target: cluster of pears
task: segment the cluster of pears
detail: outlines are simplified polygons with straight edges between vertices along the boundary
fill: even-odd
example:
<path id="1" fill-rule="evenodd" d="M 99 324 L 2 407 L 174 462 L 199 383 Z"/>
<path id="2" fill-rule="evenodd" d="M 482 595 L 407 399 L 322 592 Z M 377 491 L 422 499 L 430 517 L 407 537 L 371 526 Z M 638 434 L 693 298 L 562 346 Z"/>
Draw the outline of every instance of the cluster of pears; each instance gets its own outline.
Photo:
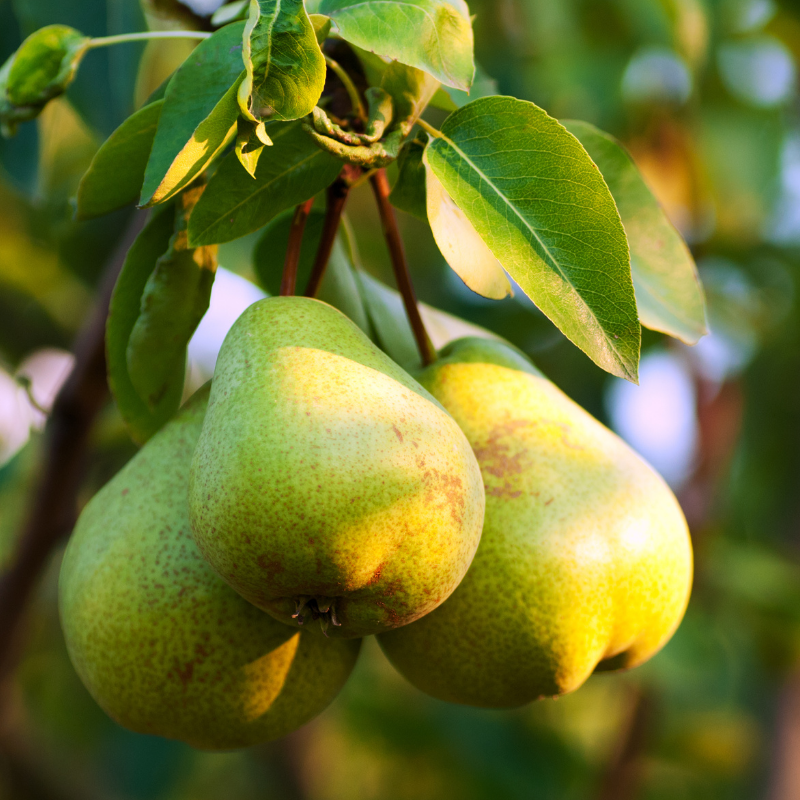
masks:
<path id="1" fill-rule="evenodd" d="M 321 712 L 343 686 L 357 659 L 361 637 L 374 634 L 391 662 L 414 686 L 439 699 L 485 707 L 511 707 L 576 689 L 594 670 L 627 668 L 645 661 L 665 643 L 683 616 L 690 589 L 693 559 L 686 524 L 675 498 L 660 477 L 627 446 L 553 386 L 515 348 L 498 341 L 463 339 L 445 348 L 438 361 L 412 379 L 339 311 L 317 300 L 292 297 L 261 300 L 242 314 L 225 339 L 213 377 L 86 507 L 65 553 L 60 582 L 60 607 L 67 644 L 76 669 L 99 704 L 120 723 L 137 731 L 180 739 L 202 749 L 230 749 L 281 737 Z"/>

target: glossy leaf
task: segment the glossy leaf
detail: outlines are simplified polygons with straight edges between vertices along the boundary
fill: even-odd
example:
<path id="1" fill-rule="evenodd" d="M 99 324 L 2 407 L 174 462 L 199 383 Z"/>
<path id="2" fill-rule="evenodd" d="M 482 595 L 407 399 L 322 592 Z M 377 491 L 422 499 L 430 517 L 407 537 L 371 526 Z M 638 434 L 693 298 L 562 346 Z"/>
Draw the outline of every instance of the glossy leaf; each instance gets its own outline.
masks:
<path id="1" fill-rule="evenodd" d="M 246 73 L 239 89 L 238 99 L 242 114 L 253 120 L 294 120 L 309 114 L 321 96 L 326 76 L 326 64 L 317 40 L 315 29 L 305 9 L 303 0 L 251 0 L 248 20 L 243 35 L 243 57 Z"/>
<path id="2" fill-rule="evenodd" d="M 234 152 L 226 156 L 211 179 L 190 220 L 189 227 L 190 242 L 194 246 L 226 242 L 255 231 L 267 223 L 283 210 L 296 206 L 323 190 L 335 180 L 341 168 L 341 162 L 333 156 L 320 150 L 298 123 L 269 126 L 273 146 L 265 149 L 260 158 L 254 179 L 242 168 Z"/>
<path id="3" fill-rule="evenodd" d="M 165 201 L 190 183 L 235 135 L 238 110 L 236 95 L 242 71 L 241 48 L 242 23 L 234 23 L 218 31 L 211 37 L 201 42 L 174 75 L 167 88 L 159 124 L 146 170 L 140 205 L 147 206 Z"/>
<path id="4" fill-rule="evenodd" d="M 371 330 L 353 267 L 339 235 L 336 240 L 317 297 L 342 311 L 370 336 Z M 267 225 L 254 250 L 253 265 L 259 285 L 269 294 L 276 296 L 279 292 L 284 262 L 294 210 L 290 209 L 280 214 Z M 325 213 L 321 208 L 313 208 L 309 215 L 303 237 L 297 276 L 297 292 L 302 295 L 308 282 L 324 225 Z"/>
<path id="5" fill-rule="evenodd" d="M 398 158 L 398 176 L 392 188 L 389 199 L 395 207 L 427 223 L 426 176 L 426 168 L 423 162 L 423 156 L 428 137 L 424 133 L 403 145 Z"/>
<path id="6" fill-rule="evenodd" d="M 140 194 L 146 168 L 164 100 L 160 100 L 145 106 L 126 120 L 106 141 L 95 155 L 89 168 L 82 178 L 77 194 L 77 218 L 83 220 L 103 215 L 137 201 Z"/>
<path id="7" fill-rule="evenodd" d="M 333 24 L 343 39 L 361 48 L 396 60 L 429 73 L 441 82 L 462 90 L 469 90 L 474 74 L 473 51 L 473 34 L 467 5 L 461 0 L 322 0 L 318 11 L 331 17 Z"/>
<path id="8" fill-rule="evenodd" d="M 627 240 L 614 201 L 599 171 L 579 142 L 562 126 L 534 104 L 506 97 L 479 98 L 445 119 L 440 136 L 430 143 L 425 153 L 433 172 L 511 277 L 550 319 L 601 367 L 618 376 L 636 381 L 641 335 L 631 277 Z"/>
<path id="9" fill-rule="evenodd" d="M 174 385 L 158 404 L 155 410 L 151 411 L 136 391 L 130 377 L 127 361 L 127 349 L 131 333 L 140 313 L 141 298 L 149 277 L 155 268 L 157 260 L 167 251 L 174 229 L 174 207 L 170 204 L 158 208 L 129 251 L 112 295 L 106 331 L 108 381 L 121 415 L 135 441 L 143 444 L 172 416 L 179 406 L 184 382 Z"/>
<path id="10" fill-rule="evenodd" d="M 166 253 L 159 258 L 143 289 L 139 315 L 130 333 L 126 355 L 129 375 L 134 388 L 151 412 L 156 412 L 165 397 L 174 396 L 184 383 L 187 347 L 190 339 L 208 308 L 217 264 L 217 246 L 190 249 L 187 240 L 187 223 L 193 207 L 205 187 L 199 186 L 186 191 L 176 200 L 175 228 Z"/>
<path id="11" fill-rule="evenodd" d="M 579 139 L 602 173 L 616 202 L 630 245 L 632 275 L 640 318 L 644 326 L 676 337 L 689 344 L 694 344 L 707 332 L 704 297 L 693 258 L 681 236 L 671 223 L 643 179 L 631 157 L 619 141 L 588 123 L 576 121 L 565 121 L 564 126 Z"/>

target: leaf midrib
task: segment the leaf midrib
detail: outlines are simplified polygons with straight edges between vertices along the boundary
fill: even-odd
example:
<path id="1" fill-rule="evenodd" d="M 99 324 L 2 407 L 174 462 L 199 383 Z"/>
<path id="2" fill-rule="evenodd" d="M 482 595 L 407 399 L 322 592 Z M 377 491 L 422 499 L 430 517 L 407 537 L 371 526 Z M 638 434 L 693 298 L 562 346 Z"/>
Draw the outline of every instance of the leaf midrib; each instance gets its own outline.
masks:
<path id="1" fill-rule="evenodd" d="M 562 278 L 568 284 L 575 295 L 598 326 L 602 332 L 605 340 L 617 356 L 619 362 L 629 377 L 634 377 L 630 371 L 624 358 L 613 341 L 606 332 L 604 327 L 593 310 L 586 302 L 571 280 L 560 266 L 546 245 L 535 230 L 519 212 L 492 181 L 469 157 L 452 139 L 442 132 L 440 138 L 453 148 L 476 173 L 486 182 L 530 232 L 543 249 L 551 263 L 550 265 Z"/>

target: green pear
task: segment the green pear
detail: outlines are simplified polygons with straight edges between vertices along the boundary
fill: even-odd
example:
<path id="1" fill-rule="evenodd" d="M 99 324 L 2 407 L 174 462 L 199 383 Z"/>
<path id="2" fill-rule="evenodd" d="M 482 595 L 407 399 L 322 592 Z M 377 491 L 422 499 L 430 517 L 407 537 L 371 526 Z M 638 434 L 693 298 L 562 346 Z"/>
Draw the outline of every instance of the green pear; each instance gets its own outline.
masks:
<path id="1" fill-rule="evenodd" d="M 478 458 L 486 490 L 485 524 L 478 552 L 462 584 L 442 606 L 410 625 L 378 637 L 383 650 L 400 673 L 421 690 L 442 700 L 484 707 L 514 707 L 544 696 L 554 696 L 577 689 L 593 671 L 634 667 L 660 650 L 678 626 L 687 605 L 692 579 L 692 551 L 686 523 L 676 499 L 661 477 L 623 442 L 537 372 L 516 350 L 502 343 L 465 338 L 445 348 L 439 361 L 422 372 L 418 379 L 460 423 Z"/>
<path id="2" fill-rule="evenodd" d="M 328 640 L 291 629 L 244 601 L 214 573 L 201 556 L 191 536 L 187 500 L 190 461 L 202 424 L 208 393 L 205 388 L 86 505 L 65 553 L 60 579 L 60 610 L 67 646 L 75 668 L 99 705 L 119 723 L 135 731 L 179 739 L 201 749 L 223 750 L 246 746 L 286 735 L 322 711 L 340 690 L 356 662 L 360 642 Z"/>
<path id="3" fill-rule="evenodd" d="M 207 415 L 191 467 L 190 510 L 195 540 L 206 559 L 243 597 L 281 620 L 295 625 L 314 617 L 341 637 L 360 637 L 408 624 L 442 603 L 460 583 L 477 549 L 483 521 L 484 495 L 479 466 L 461 429 L 440 405 L 339 311 L 317 300 L 283 296 L 257 302 L 244 312 L 229 332 L 219 353 Z"/>

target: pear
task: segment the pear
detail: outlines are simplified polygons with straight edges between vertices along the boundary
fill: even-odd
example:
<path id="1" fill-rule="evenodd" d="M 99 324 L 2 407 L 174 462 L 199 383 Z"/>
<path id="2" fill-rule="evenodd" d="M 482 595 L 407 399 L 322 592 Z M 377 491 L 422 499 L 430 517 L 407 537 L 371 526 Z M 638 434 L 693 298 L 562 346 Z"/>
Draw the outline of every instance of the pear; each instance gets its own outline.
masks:
<path id="1" fill-rule="evenodd" d="M 623 442 L 545 379 L 518 351 L 501 343 L 466 338 L 445 347 L 440 360 L 419 375 L 419 380 L 459 422 L 479 459 L 486 491 L 485 524 L 479 550 L 463 582 L 444 604 L 414 624 L 379 636 L 380 645 L 396 669 L 420 690 L 442 700 L 483 707 L 514 707 L 542 697 L 574 691 L 593 671 L 634 667 L 657 653 L 678 626 L 687 605 L 692 579 L 692 552 L 686 523 L 675 497 L 659 475 Z"/>
<path id="2" fill-rule="evenodd" d="M 196 542 L 209 563 L 242 597 L 293 626 L 316 617 L 325 632 L 347 638 L 369 635 L 409 623 L 440 605 L 459 584 L 477 549 L 483 521 L 484 495 L 479 466 L 463 433 L 439 403 L 376 346 L 343 313 L 320 301 L 295 296 L 262 299 L 248 308 L 229 331 L 218 357 L 207 415 L 192 464 L 189 508 Z"/>
<path id="3" fill-rule="evenodd" d="M 60 577 L 60 612 L 68 650 L 76 670 L 99 705 L 119 723 L 135 731 L 182 740 L 198 748 L 220 750 L 239 748 L 285 735 L 320 713 L 340 690 L 355 664 L 360 642 L 328 640 L 293 630 L 253 607 L 228 587 L 203 560 L 191 536 L 187 499 L 190 460 L 202 423 L 208 392 L 203 390 L 86 505 L 66 550 Z"/>

